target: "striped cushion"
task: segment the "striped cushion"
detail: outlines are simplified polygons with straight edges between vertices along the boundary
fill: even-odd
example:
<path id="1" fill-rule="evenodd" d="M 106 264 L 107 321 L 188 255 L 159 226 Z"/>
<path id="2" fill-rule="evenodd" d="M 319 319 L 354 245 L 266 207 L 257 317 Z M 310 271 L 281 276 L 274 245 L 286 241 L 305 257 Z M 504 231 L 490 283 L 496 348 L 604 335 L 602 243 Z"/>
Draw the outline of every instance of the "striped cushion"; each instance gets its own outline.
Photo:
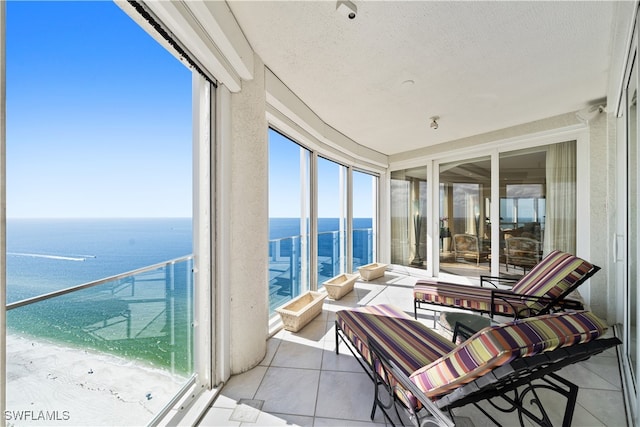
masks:
<path id="1" fill-rule="evenodd" d="M 512 291 L 518 294 L 555 299 L 563 295 L 573 287 L 577 282 L 585 277 L 594 266 L 591 264 L 573 255 L 558 251 L 553 251 L 542 260 L 527 274 L 513 286 Z M 531 300 L 527 305 L 535 310 L 543 309 L 544 305 Z"/>
<path id="2" fill-rule="evenodd" d="M 399 308 L 391 305 L 376 305 L 338 311 L 336 315 L 339 326 L 370 365 L 371 357 L 366 345 L 368 339 L 374 339 L 387 354 L 392 355 L 394 360 L 400 369 L 408 375 L 420 368 L 434 361 L 455 348 L 455 344 L 421 323 L 415 320 Z"/>
<path id="3" fill-rule="evenodd" d="M 492 289 L 475 286 L 425 280 L 418 280 L 413 288 L 414 299 L 424 302 L 469 309 L 471 310 L 489 313 L 491 312 L 491 297 Z M 496 299 L 494 312 L 511 315 L 514 313 L 510 303 L 520 311 L 520 308 L 526 308 L 525 304 L 516 297 L 513 299 L 509 299 L 509 303 L 501 299 Z"/>
<path id="4" fill-rule="evenodd" d="M 372 366 L 372 358 L 367 345 L 368 340 L 374 340 L 381 348 L 387 358 L 392 359 L 403 372 L 408 376 L 416 370 L 437 360 L 455 348 L 455 344 L 409 316 L 399 308 L 389 305 L 377 305 L 338 311 L 336 315 L 338 324 L 340 328 L 366 361 Z M 387 380 L 380 366 L 376 365 L 376 369 L 383 379 L 393 386 L 397 382 L 392 378 Z M 406 404 L 416 407 L 418 401 L 411 396 L 409 401 L 405 401 L 404 396 L 398 395 Z"/>
<path id="5" fill-rule="evenodd" d="M 448 354 L 413 373 L 410 378 L 427 396 L 434 397 L 445 393 L 463 384 L 470 382 L 497 367 L 510 362 L 515 358 L 531 356 L 538 353 L 593 340 L 605 332 L 608 327 L 590 311 L 559 313 L 529 318 L 483 329 Z"/>

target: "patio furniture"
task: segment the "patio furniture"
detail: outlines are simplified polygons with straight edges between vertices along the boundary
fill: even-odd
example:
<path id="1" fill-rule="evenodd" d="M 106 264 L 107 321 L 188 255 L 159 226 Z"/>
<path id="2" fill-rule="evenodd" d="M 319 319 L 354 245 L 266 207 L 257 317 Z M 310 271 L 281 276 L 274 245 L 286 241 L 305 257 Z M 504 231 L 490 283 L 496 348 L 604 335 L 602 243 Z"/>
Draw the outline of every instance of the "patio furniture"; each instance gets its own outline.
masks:
<path id="1" fill-rule="evenodd" d="M 509 271 L 509 265 L 521 267 L 526 275 L 526 270 L 530 269 L 540 261 L 541 257 L 541 243 L 537 240 L 526 237 L 511 237 L 505 240 L 505 263 L 506 271 Z"/>
<path id="2" fill-rule="evenodd" d="M 459 258 L 465 259 L 466 257 L 470 257 L 475 260 L 477 265 L 479 265 L 480 260 L 486 260 L 490 252 L 490 251 L 483 248 L 477 236 L 470 234 L 455 234 L 453 237 L 453 245 L 455 261 Z"/>
<path id="3" fill-rule="evenodd" d="M 483 329 L 458 346 L 392 305 L 378 305 L 338 311 L 336 315 L 336 354 L 339 349 L 339 340 L 343 341 L 361 364 L 374 383 L 375 391 L 371 419 L 373 419 L 378 406 L 393 425 L 388 411 L 393 407 L 397 413 L 398 403 L 409 412 L 411 421 L 417 426 L 429 423 L 452 427 L 452 409 L 470 404 L 474 405 L 493 421 L 498 422 L 477 403 L 500 397 L 509 407 L 491 405 L 504 412 L 516 412 L 522 426 L 524 417 L 539 425 L 551 426 L 552 422 L 536 392 L 542 389 L 550 390 L 566 397 L 562 426 L 570 426 L 577 398 L 578 387 L 554 372 L 621 343 L 617 338 L 599 338 L 608 327 L 590 311 L 557 313 L 519 320 Z M 387 394 L 381 394 L 380 385 L 385 390 Z M 535 405 L 533 412 L 528 405 Z"/>
<path id="4" fill-rule="evenodd" d="M 533 316 L 566 309 L 583 309 L 582 303 L 567 296 L 597 272 L 600 268 L 576 256 L 559 251 L 553 251 L 543 259 L 519 280 L 481 275 L 480 287 L 476 286 L 450 283 L 433 280 L 418 280 L 414 286 L 414 312 L 417 320 L 417 309 L 437 311 L 426 306 L 443 306 L 490 314 L 491 318 L 496 314 L 517 318 Z M 499 288 L 505 285 L 510 288 Z"/>

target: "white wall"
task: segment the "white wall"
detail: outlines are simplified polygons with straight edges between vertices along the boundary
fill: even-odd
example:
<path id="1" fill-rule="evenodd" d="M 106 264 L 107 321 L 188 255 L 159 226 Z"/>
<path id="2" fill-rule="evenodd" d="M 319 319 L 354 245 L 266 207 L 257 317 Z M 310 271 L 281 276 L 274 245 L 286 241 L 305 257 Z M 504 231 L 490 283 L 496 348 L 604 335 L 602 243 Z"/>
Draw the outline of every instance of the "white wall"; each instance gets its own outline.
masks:
<path id="1" fill-rule="evenodd" d="M 265 111 L 266 107 L 265 82 L 262 61 L 256 56 L 254 80 L 243 82 L 241 91 L 231 95 L 231 141 L 221 141 L 231 144 L 230 194 L 226 196 L 230 203 L 230 253 L 227 257 L 230 280 L 230 313 L 229 326 L 230 348 L 230 368 L 232 374 L 243 372 L 258 364 L 266 353 L 268 305 L 268 137 Z"/>

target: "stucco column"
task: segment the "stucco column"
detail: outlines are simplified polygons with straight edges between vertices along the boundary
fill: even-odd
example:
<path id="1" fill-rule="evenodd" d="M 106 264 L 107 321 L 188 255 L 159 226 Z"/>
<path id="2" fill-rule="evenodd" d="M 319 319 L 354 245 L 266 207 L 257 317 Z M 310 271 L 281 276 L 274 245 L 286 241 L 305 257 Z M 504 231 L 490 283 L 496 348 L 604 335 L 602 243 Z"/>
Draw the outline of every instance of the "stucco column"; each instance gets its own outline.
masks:
<path id="1" fill-rule="evenodd" d="M 253 81 L 243 81 L 241 92 L 231 94 L 231 166 L 230 223 L 230 240 L 231 254 L 227 254 L 230 264 L 230 311 L 230 367 L 232 375 L 243 372 L 259 363 L 266 353 L 266 342 L 268 335 L 268 163 L 268 130 L 265 112 L 266 100 L 264 66 L 259 57 L 255 56 L 255 72 Z"/>

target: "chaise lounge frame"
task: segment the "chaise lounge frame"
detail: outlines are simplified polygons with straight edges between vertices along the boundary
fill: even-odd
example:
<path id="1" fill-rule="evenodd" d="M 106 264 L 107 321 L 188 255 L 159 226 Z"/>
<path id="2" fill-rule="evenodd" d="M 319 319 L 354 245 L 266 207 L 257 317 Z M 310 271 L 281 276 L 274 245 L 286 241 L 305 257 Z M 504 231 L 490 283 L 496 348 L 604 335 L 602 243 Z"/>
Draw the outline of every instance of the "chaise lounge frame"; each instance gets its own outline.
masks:
<path id="1" fill-rule="evenodd" d="M 604 338 L 565 349 L 561 348 L 550 352 L 533 356 L 527 360 L 519 359 L 497 369 L 489 375 L 462 386 L 454 392 L 439 399 L 434 402 L 427 398 L 417 387 L 373 341 L 368 342 L 377 363 L 381 363 L 385 372 L 384 377 L 392 376 L 401 386 L 389 387 L 380 374 L 375 369 L 373 381 L 379 385 L 383 385 L 390 396 L 408 390 L 426 408 L 427 416 L 426 422 L 435 425 L 451 425 L 443 422 L 433 415 L 433 404 L 439 411 L 446 411 L 453 420 L 453 409 L 472 404 L 496 425 L 501 424 L 478 403 L 486 401 L 500 412 L 507 413 L 517 411 L 520 426 L 524 426 L 524 417 L 541 426 L 554 426 L 537 393 L 538 389 L 551 390 L 565 397 L 567 402 L 563 416 L 562 426 L 567 427 L 571 425 L 577 399 L 579 387 L 555 372 L 565 367 L 585 360 L 621 343 L 618 338 Z M 412 408 L 404 407 L 415 426 L 422 426 L 420 414 Z M 536 414 L 524 405 L 529 395 L 533 395 L 528 402 L 536 406 L 540 414 Z M 374 408 L 385 404 L 376 390 Z M 501 398 L 508 406 L 500 406 L 493 400 Z M 539 379 L 543 383 L 533 383 Z M 399 401 L 394 397 L 394 405 Z"/>
<path id="2" fill-rule="evenodd" d="M 466 310 L 488 315 L 492 318 L 496 315 L 507 316 L 515 319 L 536 316 L 563 310 L 580 310 L 584 308 L 580 301 L 568 298 L 570 294 L 600 270 L 599 267 L 572 255 L 558 251 L 553 251 L 524 276 L 520 279 L 490 276 L 480 276 L 480 287 L 471 285 L 457 284 L 432 280 L 418 280 L 414 287 L 414 318 L 418 318 L 418 309 L 438 312 L 429 306 L 436 306 Z M 578 266 L 574 269 L 560 267 L 573 263 Z M 554 282 L 553 286 L 545 288 L 545 282 Z M 502 288 L 498 286 L 509 286 L 510 288 Z"/>
<path id="3" fill-rule="evenodd" d="M 618 338 L 600 338 L 523 357 L 518 357 L 444 393 L 428 397 L 397 364 L 397 358 L 406 355 L 402 349 L 389 351 L 389 347 L 380 345 L 380 336 L 360 337 L 360 346 L 349 338 L 349 334 L 341 327 L 341 321 L 337 317 L 335 326 L 336 353 L 339 354 L 339 340 L 343 341 L 373 382 L 375 390 L 371 417 L 373 421 L 377 407 L 381 409 L 386 419 L 393 425 L 393 421 L 387 411 L 393 407 L 399 419 L 398 404 L 406 410 L 412 423 L 416 426 L 430 425 L 453 426 L 453 409 L 473 404 L 495 424 L 500 425 L 478 402 L 485 401 L 501 412 L 516 412 L 521 426 L 526 418 L 540 426 L 551 426 L 552 422 L 536 393 L 542 389 L 554 391 L 567 398 L 562 425 L 570 427 L 577 399 L 578 386 L 555 373 L 564 367 L 587 359 L 621 343 Z M 416 327 L 419 322 L 407 316 L 382 318 L 410 335 L 410 329 Z M 539 416 L 525 405 L 525 401 L 534 404 Z M 417 348 L 411 350 L 430 351 L 427 340 L 423 349 Z M 418 402 L 415 406 L 408 403 L 411 396 Z M 433 338 L 436 333 L 423 331 Z M 495 403 L 496 399 L 501 399 L 502 405 Z M 380 388 L 387 391 L 381 394 Z M 465 331 L 468 335 L 473 331 Z"/>

